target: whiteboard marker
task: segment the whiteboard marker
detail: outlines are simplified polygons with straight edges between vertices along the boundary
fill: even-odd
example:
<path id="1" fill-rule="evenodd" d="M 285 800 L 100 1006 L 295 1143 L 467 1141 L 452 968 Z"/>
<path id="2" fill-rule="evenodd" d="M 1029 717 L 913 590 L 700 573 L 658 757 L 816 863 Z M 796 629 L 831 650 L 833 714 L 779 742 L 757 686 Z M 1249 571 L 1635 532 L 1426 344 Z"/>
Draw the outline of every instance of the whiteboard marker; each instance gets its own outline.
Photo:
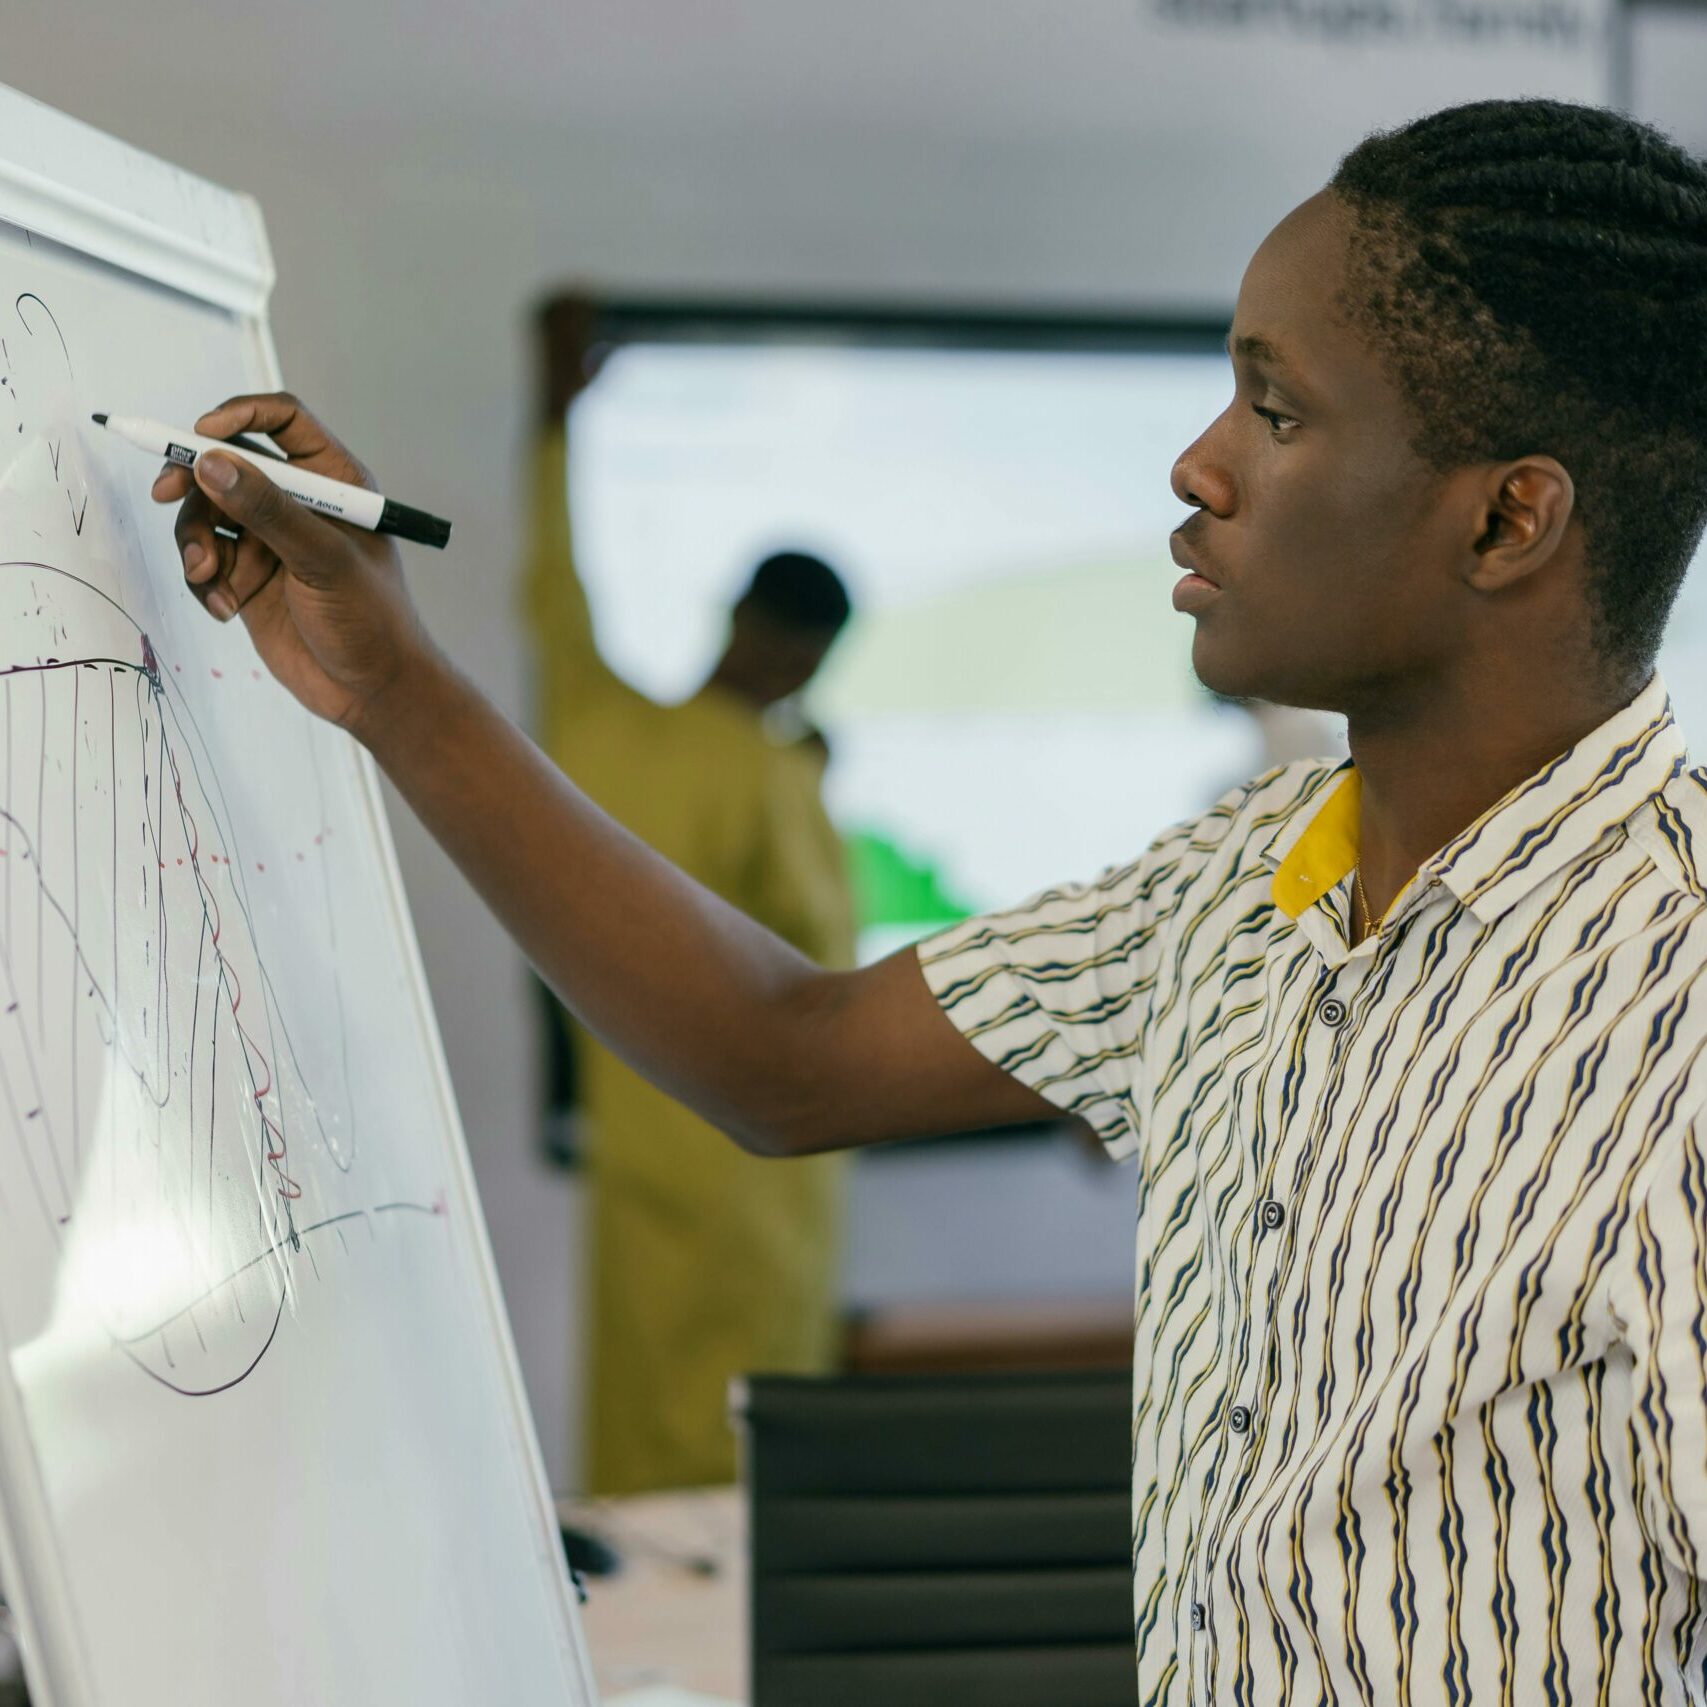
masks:
<path id="1" fill-rule="evenodd" d="M 322 515 L 373 531 L 440 548 L 447 544 L 452 524 L 420 510 L 396 502 L 365 488 L 312 473 L 275 455 L 257 441 L 240 436 L 228 441 L 209 438 L 148 419 L 95 413 L 92 420 L 138 448 L 189 470 L 204 452 L 216 451 L 244 458 L 292 498 Z"/>

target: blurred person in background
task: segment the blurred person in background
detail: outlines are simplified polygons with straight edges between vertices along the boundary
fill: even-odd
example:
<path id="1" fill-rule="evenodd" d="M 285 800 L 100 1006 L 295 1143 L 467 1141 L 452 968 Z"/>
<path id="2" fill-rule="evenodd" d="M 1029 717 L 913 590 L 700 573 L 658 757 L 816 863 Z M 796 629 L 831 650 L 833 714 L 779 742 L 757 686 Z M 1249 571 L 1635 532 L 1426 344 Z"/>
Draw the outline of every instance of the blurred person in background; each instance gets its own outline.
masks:
<path id="1" fill-rule="evenodd" d="M 661 705 L 626 683 L 602 658 L 573 550 L 567 477 L 569 407 L 597 372 L 596 306 L 579 296 L 551 301 L 539 317 L 545 380 L 533 475 L 525 596 L 537 654 L 537 729 L 543 748 L 601 807 L 671 861 L 825 967 L 852 966 L 854 910 L 843 849 L 821 802 L 828 747 L 813 729 L 785 742 L 768 733 L 766 714 L 806 688 L 851 612 L 844 586 L 827 564 L 802 553 L 781 553 L 760 564 L 732 612 L 727 646 L 703 686 L 681 705 Z M 819 1373 L 835 1365 L 839 1348 L 838 1276 L 845 1158 L 827 1155 L 784 1169 L 747 1154 L 576 1027 L 576 1079 L 586 1135 L 591 1271 L 586 1489 L 596 1495 L 733 1481 L 736 1463 L 725 1398 L 729 1376 L 748 1371 Z"/>

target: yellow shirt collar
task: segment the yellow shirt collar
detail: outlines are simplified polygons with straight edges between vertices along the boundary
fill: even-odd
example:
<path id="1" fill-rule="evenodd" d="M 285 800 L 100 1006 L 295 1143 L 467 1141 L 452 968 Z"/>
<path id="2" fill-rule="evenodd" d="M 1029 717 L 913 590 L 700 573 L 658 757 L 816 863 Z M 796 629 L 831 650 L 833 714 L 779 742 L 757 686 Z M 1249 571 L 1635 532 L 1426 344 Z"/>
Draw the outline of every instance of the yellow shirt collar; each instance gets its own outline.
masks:
<path id="1" fill-rule="evenodd" d="M 1674 720 L 1665 684 L 1656 670 L 1643 690 L 1625 707 L 1513 789 L 1428 860 L 1388 907 L 1389 915 L 1418 879 L 1438 879 L 1486 925 L 1662 794 L 1688 762 L 1686 743 Z M 1349 762 L 1324 776 L 1321 806 L 1300 808 L 1275 835 L 1264 856 L 1275 868 L 1271 894 L 1278 910 L 1295 920 L 1342 882 L 1358 861 L 1362 782 Z"/>
<path id="2" fill-rule="evenodd" d="M 1276 906 L 1293 920 L 1338 885 L 1358 861 L 1361 779 L 1355 768 L 1348 769 L 1276 870 L 1271 889 Z"/>

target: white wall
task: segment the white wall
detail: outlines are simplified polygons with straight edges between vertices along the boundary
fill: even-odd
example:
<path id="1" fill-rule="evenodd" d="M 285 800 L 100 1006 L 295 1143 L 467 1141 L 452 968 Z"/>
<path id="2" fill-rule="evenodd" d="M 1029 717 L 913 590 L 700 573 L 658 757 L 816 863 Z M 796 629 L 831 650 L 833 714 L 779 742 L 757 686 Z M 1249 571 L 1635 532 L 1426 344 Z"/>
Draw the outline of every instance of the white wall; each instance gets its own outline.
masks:
<path id="1" fill-rule="evenodd" d="M 1633 108 L 1643 118 L 1669 132 L 1679 144 L 1697 153 L 1707 153 L 1707 20 L 1707 7 L 1694 0 L 1655 4 L 1643 2 L 1635 13 L 1630 45 L 1630 85 L 1634 93 Z"/>
<path id="2" fill-rule="evenodd" d="M 279 267 L 273 323 L 287 376 L 399 493 L 455 519 L 456 549 L 411 557 L 410 577 L 433 629 L 508 711 L 521 710 L 524 655 L 510 595 L 518 539 L 513 501 L 528 391 L 521 313 L 542 288 L 574 278 L 683 291 L 703 287 L 1216 310 L 1230 307 L 1248 253 L 1290 205 L 1315 190 L 1361 133 L 1442 103 L 1517 90 L 1603 98 L 1599 4 L 1582 0 L 1583 37 L 1552 47 L 1505 26 L 1451 41 L 1421 31 L 1396 44 L 1302 39 L 1286 24 L 1170 26 L 1135 0 L 870 0 L 856 9 L 778 0 L 500 0 L 478 8 L 448 0 L 302 0 L 288 7 L 23 1 L 6 9 L 0 76 L 27 92 L 262 200 Z M 400 854 L 548 1457 L 558 1481 L 570 1475 L 570 1192 L 532 1164 L 531 1013 L 517 955 L 404 811 L 394 811 Z M 887 1214 L 882 1192 L 862 1196 L 862 1215 Z"/>

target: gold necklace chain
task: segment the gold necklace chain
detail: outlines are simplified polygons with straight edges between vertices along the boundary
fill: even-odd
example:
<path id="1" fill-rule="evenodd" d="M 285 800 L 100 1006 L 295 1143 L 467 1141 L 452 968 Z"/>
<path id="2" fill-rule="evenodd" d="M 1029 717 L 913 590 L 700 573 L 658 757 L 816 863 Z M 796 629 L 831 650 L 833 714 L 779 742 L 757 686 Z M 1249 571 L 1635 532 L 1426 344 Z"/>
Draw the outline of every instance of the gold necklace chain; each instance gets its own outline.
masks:
<path id="1" fill-rule="evenodd" d="M 1354 867 L 1354 885 L 1358 901 L 1362 909 L 1364 921 L 1364 931 L 1359 941 L 1366 940 L 1369 935 L 1379 933 L 1380 923 L 1372 918 L 1371 910 L 1361 882 L 1361 863 Z"/>

